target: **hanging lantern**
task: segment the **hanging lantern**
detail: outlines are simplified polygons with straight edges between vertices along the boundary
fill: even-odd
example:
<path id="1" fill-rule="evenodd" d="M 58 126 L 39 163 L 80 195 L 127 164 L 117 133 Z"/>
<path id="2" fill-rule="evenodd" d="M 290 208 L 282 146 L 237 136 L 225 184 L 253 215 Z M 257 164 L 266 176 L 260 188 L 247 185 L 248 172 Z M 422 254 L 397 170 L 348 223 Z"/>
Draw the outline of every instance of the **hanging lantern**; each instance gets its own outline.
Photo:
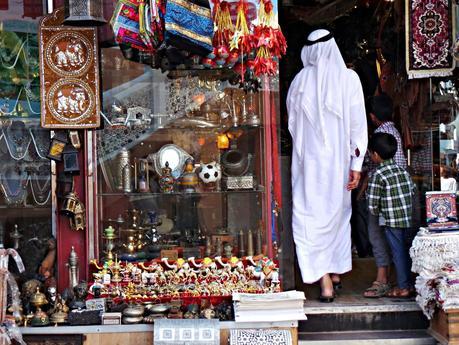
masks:
<path id="1" fill-rule="evenodd" d="M 217 145 L 218 149 L 228 149 L 229 147 L 229 139 L 225 132 L 217 136 Z"/>
<path id="2" fill-rule="evenodd" d="M 79 175 L 80 172 L 78 160 L 78 150 L 76 149 L 71 145 L 67 144 L 65 147 L 63 152 L 64 170 L 65 173 L 71 175 Z"/>
<path id="3" fill-rule="evenodd" d="M 76 193 L 72 191 L 66 195 L 62 205 L 61 211 L 60 209 L 61 214 L 65 215 L 69 217 L 74 216 L 76 212 L 77 206 L 80 202 Z"/>
<path id="4" fill-rule="evenodd" d="M 68 141 L 67 133 L 64 131 L 56 131 L 55 135 L 52 137 L 47 157 L 54 160 L 59 161 L 63 160 L 62 159 L 62 154 L 66 145 Z"/>
<path id="5" fill-rule="evenodd" d="M 107 22 L 103 16 L 103 8 L 102 1 L 98 0 L 65 0 L 65 15 L 64 24 L 82 26 L 96 26 L 105 24 Z"/>

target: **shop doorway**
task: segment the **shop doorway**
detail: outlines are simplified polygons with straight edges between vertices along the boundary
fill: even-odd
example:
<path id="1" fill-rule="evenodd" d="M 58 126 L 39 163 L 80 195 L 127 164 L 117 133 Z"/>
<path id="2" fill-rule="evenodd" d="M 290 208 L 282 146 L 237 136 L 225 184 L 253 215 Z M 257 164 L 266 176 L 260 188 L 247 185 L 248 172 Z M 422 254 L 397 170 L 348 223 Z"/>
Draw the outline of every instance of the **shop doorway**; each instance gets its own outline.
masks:
<path id="1" fill-rule="evenodd" d="M 326 28 L 332 31 L 346 63 L 359 74 L 366 100 L 380 91 L 388 94 L 394 100 L 394 123 L 401 134 L 409 171 L 417 188 L 414 206 L 412 238 L 416 235 L 417 229 L 425 224 L 424 196 L 426 191 L 440 190 L 440 166 L 443 182 L 447 178 L 457 179 L 458 146 L 456 139 L 456 125 L 457 92 L 452 78 L 408 80 L 405 69 L 404 1 L 339 1 L 307 1 L 283 0 L 280 7 L 280 22 L 289 44 L 288 52 L 280 67 L 281 119 L 283 167 L 284 204 L 283 217 L 285 228 L 282 248 L 284 253 L 291 253 L 294 249 L 290 228 L 291 196 L 289 189 L 290 173 L 291 141 L 287 126 L 286 95 L 292 79 L 302 67 L 300 53 L 309 32 L 317 28 Z M 353 254 L 353 271 L 342 276 L 343 288 L 334 304 L 338 307 L 375 306 L 391 308 L 395 306 L 409 310 L 417 310 L 414 298 L 406 300 L 385 298 L 373 299 L 364 298 L 362 294 L 376 278 L 376 267 L 367 233 L 365 216 L 354 210 L 352 222 Z M 296 261 L 292 268 L 293 258 L 283 255 L 284 277 L 286 287 L 305 291 L 308 301 L 306 305 L 315 307 L 322 305 L 317 300 L 320 290 L 317 284 L 308 286 L 302 283 Z M 369 119 L 367 132 L 372 133 L 375 128 Z M 395 283 L 395 277 L 393 272 L 390 278 Z"/>

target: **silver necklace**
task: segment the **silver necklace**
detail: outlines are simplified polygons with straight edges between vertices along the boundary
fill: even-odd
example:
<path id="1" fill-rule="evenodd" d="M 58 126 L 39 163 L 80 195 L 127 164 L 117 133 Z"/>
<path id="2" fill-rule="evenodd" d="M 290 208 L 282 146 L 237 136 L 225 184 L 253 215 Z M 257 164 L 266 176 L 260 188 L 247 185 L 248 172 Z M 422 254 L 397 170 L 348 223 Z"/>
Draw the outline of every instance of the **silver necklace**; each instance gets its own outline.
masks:
<path id="1" fill-rule="evenodd" d="M 9 168 L 5 169 L 4 173 L 1 175 L 1 179 L 0 186 L 5 197 L 6 201 L 8 205 L 24 205 L 27 194 L 26 188 L 28 183 L 27 172 L 24 170 L 17 174 L 15 173 L 16 167 Z"/>
<path id="2" fill-rule="evenodd" d="M 50 198 L 51 192 L 51 174 L 49 173 L 41 174 L 42 168 L 47 166 L 43 165 L 38 169 L 38 171 L 29 177 L 31 190 L 34 202 L 39 206 L 43 206 L 47 204 Z M 44 183 L 40 183 L 41 180 L 44 180 Z"/>
<path id="3" fill-rule="evenodd" d="M 33 133 L 32 128 L 29 128 L 29 130 L 30 136 L 36 152 L 38 156 L 42 159 L 47 159 L 46 154 L 48 150 L 49 144 L 49 132 L 44 130 L 38 130 L 36 134 Z M 44 139 L 43 133 L 46 133 L 48 137 Z M 40 133 L 40 135 L 36 135 L 39 133 Z"/>
<path id="4" fill-rule="evenodd" d="M 15 160 L 21 160 L 25 158 L 28 153 L 29 147 L 32 141 L 32 139 L 29 134 L 25 129 L 25 124 L 20 121 L 14 121 L 11 125 L 6 128 L 6 132 L 3 128 L 2 133 L 6 143 L 10 156 Z M 20 128 L 12 128 L 13 126 L 18 127 Z"/>

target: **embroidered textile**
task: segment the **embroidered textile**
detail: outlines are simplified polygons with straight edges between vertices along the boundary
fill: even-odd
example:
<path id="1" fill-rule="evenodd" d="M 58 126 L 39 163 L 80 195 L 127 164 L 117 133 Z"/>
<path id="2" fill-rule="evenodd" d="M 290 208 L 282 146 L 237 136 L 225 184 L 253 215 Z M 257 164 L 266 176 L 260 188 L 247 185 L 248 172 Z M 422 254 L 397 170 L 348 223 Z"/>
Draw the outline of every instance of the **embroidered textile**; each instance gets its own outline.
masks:
<path id="1" fill-rule="evenodd" d="M 457 255 L 459 251 L 459 233 L 429 233 L 426 228 L 421 228 L 412 245 L 410 253 L 413 262 L 412 271 L 420 274 L 416 279 L 415 286 L 417 293 L 416 301 L 428 319 L 431 319 L 436 309 L 441 308 L 444 310 L 459 308 L 459 259 Z"/>
<path id="2" fill-rule="evenodd" d="M 263 345 L 267 344 L 274 345 L 292 345 L 292 339 L 291 334 L 289 330 L 256 329 L 232 329 L 230 337 L 230 345 Z"/>
<path id="3" fill-rule="evenodd" d="M 179 49 L 186 50 L 199 55 L 204 56 L 213 50 L 212 42 L 214 26 L 211 15 L 210 7 L 206 8 L 195 4 L 189 0 L 169 0 L 167 3 L 165 19 L 165 37 L 167 42 Z"/>
<path id="4" fill-rule="evenodd" d="M 115 38 L 118 43 L 125 44 L 142 51 L 152 52 L 163 40 L 164 22 L 164 1 L 160 0 L 151 0 L 147 1 L 135 0 L 119 0 L 116 6 L 111 20 L 111 24 L 114 32 Z"/>
<path id="5" fill-rule="evenodd" d="M 418 234 L 413 241 L 410 253 L 412 260 L 412 271 L 426 277 L 430 277 L 431 278 L 438 274 L 441 274 L 443 267 L 449 263 L 453 263 L 458 258 L 457 254 L 459 251 L 459 233 L 445 233 L 433 234 L 429 233 L 427 229 L 421 228 Z"/>
<path id="6" fill-rule="evenodd" d="M 197 319 L 159 319 L 154 321 L 154 345 L 186 345 L 190 344 L 197 345 L 220 345 L 220 334 L 219 321 L 216 319 L 209 320 Z"/>
<path id="7" fill-rule="evenodd" d="M 406 65 L 409 78 L 425 78 L 451 75 L 455 65 L 451 50 L 455 36 L 454 29 L 453 1 L 443 0 L 407 0 L 406 5 Z"/>

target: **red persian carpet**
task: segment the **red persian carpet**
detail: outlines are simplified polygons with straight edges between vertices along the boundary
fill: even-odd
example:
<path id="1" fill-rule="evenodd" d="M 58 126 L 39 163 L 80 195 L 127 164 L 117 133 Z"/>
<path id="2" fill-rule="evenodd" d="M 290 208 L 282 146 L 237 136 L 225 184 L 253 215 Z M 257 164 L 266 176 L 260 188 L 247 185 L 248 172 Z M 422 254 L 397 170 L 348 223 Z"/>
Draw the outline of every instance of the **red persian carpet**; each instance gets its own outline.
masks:
<path id="1" fill-rule="evenodd" d="M 455 36 L 454 29 L 453 0 L 406 0 L 406 65 L 409 78 L 424 78 L 451 75 L 455 65 L 455 61 L 452 55 L 452 48 Z"/>

